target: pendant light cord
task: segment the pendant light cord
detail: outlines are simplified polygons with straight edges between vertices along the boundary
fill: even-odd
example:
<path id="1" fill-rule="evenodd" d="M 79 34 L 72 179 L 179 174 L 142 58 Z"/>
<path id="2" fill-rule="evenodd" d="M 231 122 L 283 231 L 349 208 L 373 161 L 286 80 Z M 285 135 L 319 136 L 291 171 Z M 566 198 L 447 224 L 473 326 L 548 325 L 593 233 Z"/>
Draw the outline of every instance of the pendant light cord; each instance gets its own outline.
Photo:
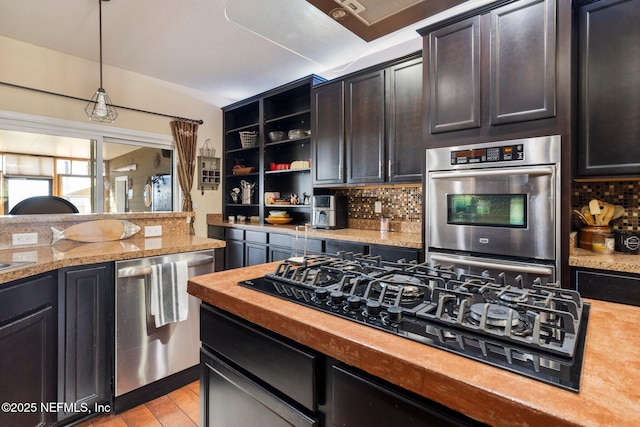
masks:
<path id="1" fill-rule="evenodd" d="M 98 0 L 99 4 L 99 40 L 100 50 L 99 54 L 100 60 L 100 88 L 103 89 L 103 67 L 102 46 L 102 1 L 104 0 Z"/>

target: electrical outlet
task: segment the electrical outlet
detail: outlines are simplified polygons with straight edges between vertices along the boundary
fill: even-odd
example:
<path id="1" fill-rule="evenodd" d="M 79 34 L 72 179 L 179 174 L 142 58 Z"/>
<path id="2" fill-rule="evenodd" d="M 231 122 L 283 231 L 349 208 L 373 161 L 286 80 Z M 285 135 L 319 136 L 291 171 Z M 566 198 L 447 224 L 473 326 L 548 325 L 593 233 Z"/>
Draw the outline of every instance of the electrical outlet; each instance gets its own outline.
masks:
<path id="1" fill-rule="evenodd" d="M 382 213 L 382 206 L 381 201 L 376 201 L 374 204 L 374 213 Z"/>
<path id="2" fill-rule="evenodd" d="M 12 235 L 12 245 L 16 246 L 21 245 L 32 245 L 38 243 L 38 233 L 16 233 Z"/>
<path id="3" fill-rule="evenodd" d="M 29 251 L 25 252 L 14 252 L 12 255 L 12 262 L 37 262 L 38 258 L 38 252 L 36 251 Z"/>
<path id="4" fill-rule="evenodd" d="M 161 236 L 162 234 L 162 227 L 161 225 L 158 225 L 154 226 L 145 226 L 144 229 L 144 236 L 147 237 L 154 237 Z"/>

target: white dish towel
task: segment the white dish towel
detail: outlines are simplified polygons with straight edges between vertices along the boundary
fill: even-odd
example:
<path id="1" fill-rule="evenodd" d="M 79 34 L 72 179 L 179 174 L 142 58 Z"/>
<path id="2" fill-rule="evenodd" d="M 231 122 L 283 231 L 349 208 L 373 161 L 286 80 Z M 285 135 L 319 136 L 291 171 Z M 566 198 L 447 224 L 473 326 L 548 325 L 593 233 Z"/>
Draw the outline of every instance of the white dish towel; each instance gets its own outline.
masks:
<path id="1" fill-rule="evenodd" d="M 188 269 L 187 261 L 172 262 L 152 265 L 150 277 L 150 312 L 155 318 L 155 323 L 156 327 L 161 327 L 169 323 L 182 321 L 187 319 L 188 315 L 188 306 L 189 304 L 187 291 Z"/>

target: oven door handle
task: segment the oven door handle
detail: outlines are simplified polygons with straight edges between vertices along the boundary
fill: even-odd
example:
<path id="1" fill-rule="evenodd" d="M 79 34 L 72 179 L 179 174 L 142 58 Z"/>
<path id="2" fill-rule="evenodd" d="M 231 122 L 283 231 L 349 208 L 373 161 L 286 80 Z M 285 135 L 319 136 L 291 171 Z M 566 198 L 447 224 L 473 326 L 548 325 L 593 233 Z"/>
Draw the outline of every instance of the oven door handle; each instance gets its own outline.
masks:
<path id="1" fill-rule="evenodd" d="M 480 170 L 457 170 L 450 172 L 430 172 L 429 178 L 434 179 L 447 179 L 452 178 L 475 177 L 497 176 L 530 175 L 552 175 L 555 170 L 555 166 L 540 166 L 536 167 L 499 168 Z"/>
<path id="2" fill-rule="evenodd" d="M 486 260 L 480 261 L 473 260 L 466 258 L 460 258 L 445 256 L 447 255 L 430 254 L 429 257 L 431 260 L 455 264 L 465 265 L 477 267 L 491 268 L 514 272 L 534 274 L 546 276 L 551 276 L 554 272 L 551 268 L 539 266 L 531 266 L 529 265 L 525 266 L 509 264 Z"/>

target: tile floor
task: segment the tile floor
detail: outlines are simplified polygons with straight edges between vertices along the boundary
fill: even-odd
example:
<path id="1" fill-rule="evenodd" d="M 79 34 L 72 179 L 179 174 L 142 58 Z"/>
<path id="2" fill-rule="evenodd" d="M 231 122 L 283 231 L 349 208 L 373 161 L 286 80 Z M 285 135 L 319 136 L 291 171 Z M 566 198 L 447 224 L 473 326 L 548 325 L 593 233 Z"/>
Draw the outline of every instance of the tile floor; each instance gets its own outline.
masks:
<path id="1" fill-rule="evenodd" d="M 78 427 L 197 427 L 199 422 L 199 382 L 196 381 L 158 398 L 116 415 L 111 414 L 98 416 L 75 426 Z"/>

